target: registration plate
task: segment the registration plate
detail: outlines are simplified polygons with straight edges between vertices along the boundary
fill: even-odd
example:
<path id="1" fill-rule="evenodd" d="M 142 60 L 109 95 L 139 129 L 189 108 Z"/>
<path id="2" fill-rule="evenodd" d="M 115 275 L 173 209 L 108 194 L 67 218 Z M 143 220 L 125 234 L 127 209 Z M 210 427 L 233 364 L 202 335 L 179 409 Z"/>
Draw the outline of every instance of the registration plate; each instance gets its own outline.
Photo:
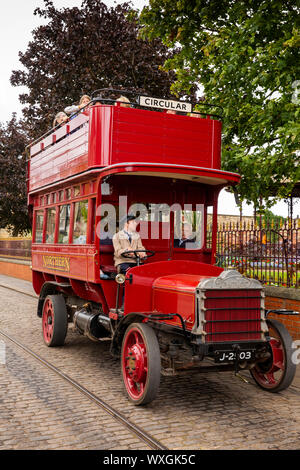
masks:
<path id="1" fill-rule="evenodd" d="M 254 355 L 254 350 L 242 350 L 237 352 L 233 351 L 225 350 L 217 350 L 219 351 L 215 351 L 215 362 L 232 362 L 236 361 L 237 354 L 238 356 L 238 361 L 249 360 L 253 359 Z"/>

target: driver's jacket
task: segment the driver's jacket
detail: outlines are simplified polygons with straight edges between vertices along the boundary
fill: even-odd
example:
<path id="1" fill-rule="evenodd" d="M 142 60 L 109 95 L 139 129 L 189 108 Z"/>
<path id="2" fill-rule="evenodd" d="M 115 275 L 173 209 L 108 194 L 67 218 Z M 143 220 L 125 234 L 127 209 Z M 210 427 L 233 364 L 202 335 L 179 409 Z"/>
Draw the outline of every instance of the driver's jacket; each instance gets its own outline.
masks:
<path id="1" fill-rule="evenodd" d="M 123 230 L 121 230 L 113 236 L 113 240 L 112 238 L 114 249 L 114 257 L 115 267 L 122 263 L 136 263 L 136 258 L 124 257 L 123 258 L 122 254 L 127 251 L 138 250 L 145 250 L 141 240 L 140 236 L 137 232 L 131 233 L 131 241 L 130 243 L 128 233 Z"/>

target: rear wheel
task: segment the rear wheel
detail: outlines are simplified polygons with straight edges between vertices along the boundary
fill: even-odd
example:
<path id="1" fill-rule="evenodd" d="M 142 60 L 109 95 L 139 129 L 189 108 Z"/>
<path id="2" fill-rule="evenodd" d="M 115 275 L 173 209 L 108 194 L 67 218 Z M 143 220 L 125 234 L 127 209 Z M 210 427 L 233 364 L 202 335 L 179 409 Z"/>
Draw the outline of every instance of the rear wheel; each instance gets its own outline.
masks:
<path id="1" fill-rule="evenodd" d="M 258 385 L 262 388 L 271 392 L 278 392 L 287 388 L 292 383 L 296 370 L 296 366 L 292 361 L 292 339 L 289 333 L 283 324 L 276 320 L 267 320 L 270 338 L 269 347 L 271 357 L 265 362 L 256 364 L 256 365 L 251 371 L 252 376 Z"/>
<path id="2" fill-rule="evenodd" d="M 153 329 L 149 326 L 142 323 L 133 323 L 127 329 L 125 333 L 122 346 L 121 361 L 121 367 L 125 388 L 129 398 L 136 405 L 144 405 L 152 401 L 156 396 L 159 388 L 160 380 L 161 363 L 160 352 L 158 341 Z"/>
<path id="3" fill-rule="evenodd" d="M 63 345 L 64 343 L 67 332 L 68 322 L 67 311 L 65 301 L 62 295 L 48 295 L 44 302 L 42 314 L 42 326 L 43 338 L 46 345 L 50 347 L 59 346 Z"/>

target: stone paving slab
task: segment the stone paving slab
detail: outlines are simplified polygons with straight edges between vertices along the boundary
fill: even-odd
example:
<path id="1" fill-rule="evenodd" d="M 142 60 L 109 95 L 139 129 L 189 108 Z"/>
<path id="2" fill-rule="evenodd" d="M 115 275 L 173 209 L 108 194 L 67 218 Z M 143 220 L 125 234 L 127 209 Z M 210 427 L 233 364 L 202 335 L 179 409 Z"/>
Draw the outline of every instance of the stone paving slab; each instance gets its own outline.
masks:
<path id="1" fill-rule="evenodd" d="M 235 378 L 231 372 L 221 373 L 206 373 L 177 377 L 162 377 L 160 391 L 156 400 L 145 407 L 136 407 L 129 402 L 123 390 L 121 378 L 119 361 L 111 357 L 108 342 L 94 343 L 81 336 L 71 327 L 68 332 L 65 346 L 58 348 L 47 348 L 43 342 L 41 332 L 41 321 L 36 315 L 37 300 L 0 287 L 0 328 L 16 338 L 113 406 L 117 407 L 127 417 L 171 449 L 300 449 L 300 389 L 296 382 L 289 389 L 276 394 L 269 393 L 260 389 L 251 382 L 247 384 Z M 36 423 L 38 431 L 33 435 L 38 449 L 54 444 L 59 448 L 66 444 L 66 429 L 72 434 L 72 427 L 80 423 L 83 415 L 90 420 L 96 415 L 93 407 L 80 397 L 72 404 L 74 392 L 64 393 L 64 402 L 43 393 L 44 384 L 49 376 L 49 370 L 43 372 L 41 383 L 37 390 L 36 375 L 28 373 L 26 388 L 21 370 L 26 369 L 29 359 L 24 357 L 21 361 L 24 365 L 15 372 L 13 384 L 9 385 L 12 373 L 2 364 L 2 378 L 7 383 L 5 396 L 11 403 L 15 402 L 18 415 L 13 422 L 16 429 L 22 429 L 15 438 L 10 434 L 2 448 L 29 448 L 28 435 Z M 11 406 L 1 406 L 0 441 L 6 435 L 13 409 Z M 46 442 L 42 435 L 49 436 L 56 424 L 57 416 L 61 416 L 60 427 L 64 442 L 59 441 L 60 435 L 53 441 Z M 121 440 L 103 441 L 107 449 L 124 448 L 126 439 Z M 80 448 L 81 437 L 89 431 L 85 430 L 71 440 L 73 448 Z M 18 356 L 22 354 L 7 344 L 14 365 Z M 80 414 L 72 419 L 72 415 L 61 411 L 63 406 Z M 44 418 L 49 415 L 49 430 L 46 426 Z M 34 385 L 30 386 L 30 375 L 33 375 Z M 138 445 L 131 444 L 127 435 L 127 445 Z M 120 440 L 123 435 L 121 430 L 119 434 Z M 88 420 L 84 425 L 90 427 Z M 94 440 L 92 446 L 98 445 Z M 94 428 L 91 424 L 91 435 Z"/>

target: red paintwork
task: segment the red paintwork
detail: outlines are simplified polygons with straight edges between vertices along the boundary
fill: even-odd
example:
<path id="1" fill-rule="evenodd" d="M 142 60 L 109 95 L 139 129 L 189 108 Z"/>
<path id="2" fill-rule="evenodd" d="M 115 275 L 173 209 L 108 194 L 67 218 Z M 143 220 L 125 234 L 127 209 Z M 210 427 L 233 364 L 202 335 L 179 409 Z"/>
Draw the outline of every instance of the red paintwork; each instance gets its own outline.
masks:
<path id="1" fill-rule="evenodd" d="M 159 176 L 163 178 L 181 178 L 187 180 L 216 186 L 221 185 L 228 185 L 228 183 L 238 183 L 240 180 L 240 176 L 234 173 L 202 167 L 191 166 L 179 164 L 146 163 L 128 163 L 112 165 L 99 172 L 102 178 L 103 178 L 109 175 L 118 174 L 125 175 L 127 174 L 140 176 L 143 175 L 152 175 Z"/>
<path id="2" fill-rule="evenodd" d="M 205 275 L 183 274 L 171 274 L 173 275 L 158 277 L 153 283 L 153 310 L 158 312 L 171 313 L 179 313 L 186 321 L 186 328 L 190 329 L 193 327 L 195 319 L 195 290 L 201 280 L 210 276 Z M 178 317 L 169 323 L 180 324 Z"/>
<path id="3" fill-rule="evenodd" d="M 30 168 L 29 191 L 30 192 L 36 189 L 82 172 L 88 169 L 88 117 L 81 113 L 68 124 L 57 130 L 44 139 L 30 148 Z M 81 128 L 75 131 L 78 126 L 82 126 Z"/>
<path id="4" fill-rule="evenodd" d="M 178 313 L 184 317 L 187 321 L 187 328 L 191 328 L 194 322 L 195 289 L 202 279 L 217 276 L 224 270 L 221 268 L 203 263 L 183 260 L 174 261 L 154 262 L 142 266 L 131 268 L 127 275 L 132 274 L 132 283 L 127 283 L 125 293 L 125 312 L 149 312 L 154 311 L 162 313 Z M 177 316 L 175 319 L 166 321 L 167 323 L 181 325 Z"/>
<path id="5" fill-rule="evenodd" d="M 187 165 L 220 169 L 221 125 L 220 121 L 209 119 L 197 119 L 185 116 L 177 116 L 145 110 L 110 106 L 98 106 L 90 110 L 90 133 L 89 166 L 105 166 L 125 162 L 131 162 L 174 163 L 183 163 Z"/>
<path id="6" fill-rule="evenodd" d="M 210 169 L 220 169 L 221 141 L 221 122 L 217 120 L 187 117 L 149 111 L 102 105 L 91 107 L 85 114 L 81 113 L 68 123 L 34 144 L 30 146 L 30 166 L 29 192 L 94 168 L 99 168 L 127 162 L 155 163 L 173 166 L 183 164 L 188 167 L 200 167 Z"/>
<path id="7" fill-rule="evenodd" d="M 206 338 L 206 342 L 216 342 L 242 340 L 260 340 L 261 336 L 261 294 L 260 290 L 243 290 L 242 293 L 238 290 L 234 291 L 230 290 L 210 290 L 205 293 L 206 299 L 205 303 L 206 313 L 205 318 L 207 322 L 204 329 L 207 334 Z M 242 320 L 239 322 L 229 323 L 225 320 Z M 237 335 L 233 332 L 242 332 Z M 251 298 L 255 296 L 259 298 Z M 221 309 L 216 311 L 216 308 Z M 240 298 L 242 294 L 243 298 Z"/>

